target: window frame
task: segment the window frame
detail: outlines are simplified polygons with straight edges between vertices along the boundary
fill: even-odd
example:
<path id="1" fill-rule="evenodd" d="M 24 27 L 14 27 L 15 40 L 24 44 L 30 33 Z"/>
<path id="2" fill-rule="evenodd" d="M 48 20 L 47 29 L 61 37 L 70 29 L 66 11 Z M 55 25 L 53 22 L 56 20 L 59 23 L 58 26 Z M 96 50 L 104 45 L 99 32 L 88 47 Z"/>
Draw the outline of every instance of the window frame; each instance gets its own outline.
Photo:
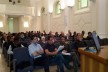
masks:
<path id="1" fill-rule="evenodd" d="M 60 15 L 62 11 L 61 8 L 60 0 L 56 2 L 55 1 L 55 5 L 54 8 L 55 6 L 54 10 L 55 9 L 54 13 L 56 14 L 54 15 Z M 57 11 L 60 10 L 60 13 Z M 60 5 L 60 9 L 59 7 Z M 58 10 L 58 8 L 59 8 L 59 9 Z"/>
<path id="2" fill-rule="evenodd" d="M 78 1 L 77 4 L 77 9 L 79 10 L 84 9 L 89 7 L 89 0 L 87 0 L 87 6 L 82 7 L 82 0 L 76 0 Z"/>

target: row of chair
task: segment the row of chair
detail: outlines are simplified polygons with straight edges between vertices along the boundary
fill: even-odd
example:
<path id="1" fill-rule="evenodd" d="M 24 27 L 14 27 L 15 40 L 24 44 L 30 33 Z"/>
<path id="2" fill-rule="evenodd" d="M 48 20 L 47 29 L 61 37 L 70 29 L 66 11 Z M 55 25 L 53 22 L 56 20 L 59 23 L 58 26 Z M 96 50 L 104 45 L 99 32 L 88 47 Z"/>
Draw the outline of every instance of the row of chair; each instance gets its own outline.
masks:
<path id="1" fill-rule="evenodd" d="M 40 68 L 43 68 L 43 66 L 34 66 L 34 61 L 33 58 L 29 55 L 29 52 L 27 47 L 18 47 L 18 48 L 16 48 L 13 50 L 13 54 L 12 55 L 6 53 L 6 51 L 5 48 L 3 48 L 3 53 L 7 63 L 10 68 L 10 72 L 12 71 L 11 69 L 13 68 L 13 72 L 32 72 L 34 69 L 40 69 Z M 58 66 L 57 66 L 57 70 L 56 71 L 59 72 L 59 69 Z M 52 65 L 58 65 L 54 63 L 54 64 L 51 64 L 51 67 Z M 11 60 L 11 57 L 13 56 L 12 60 Z M 11 64 L 13 64 L 12 66 Z M 13 61 L 11 62 L 11 61 Z"/>
<path id="2" fill-rule="evenodd" d="M 42 68 L 42 66 L 35 66 L 35 67 L 33 66 L 33 59 L 30 56 L 28 51 L 28 48 L 24 47 L 23 48 L 16 48 L 13 50 L 13 61 L 12 64 L 13 64 L 13 70 L 14 70 L 14 72 L 26 72 L 26 71 L 32 71 L 33 69 L 39 69 L 39 68 Z M 7 51 L 5 47 L 3 47 L 3 53 L 6 60 L 7 64 L 10 67 L 10 71 L 11 71 L 11 57 L 12 55 L 9 54 L 7 54 Z M 99 43 L 100 42 L 101 46 L 108 45 L 108 39 L 107 38 L 104 38 L 104 39 L 100 39 Z M 91 44 L 90 46 L 92 46 L 93 41 L 86 41 L 89 42 Z M 59 68 L 57 67 L 57 71 L 59 71 Z M 74 44 L 70 41 L 70 44 Z M 25 65 L 26 63 L 27 65 Z M 23 66 L 23 67 L 20 66 Z M 24 64 L 22 65 L 22 64 Z M 24 67 L 24 68 L 23 68 Z"/>

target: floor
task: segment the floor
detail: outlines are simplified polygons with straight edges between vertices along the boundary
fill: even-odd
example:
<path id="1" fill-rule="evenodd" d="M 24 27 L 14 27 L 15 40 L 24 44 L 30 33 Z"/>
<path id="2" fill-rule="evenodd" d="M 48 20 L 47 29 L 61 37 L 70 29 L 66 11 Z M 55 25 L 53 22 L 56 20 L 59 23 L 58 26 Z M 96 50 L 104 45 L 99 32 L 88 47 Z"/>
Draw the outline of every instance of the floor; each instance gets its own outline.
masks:
<path id="1" fill-rule="evenodd" d="M 9 72 L 9 67 L 8 67 L 6 62 L 2 53 L 2 49 L 0 47 L 0 72 Z M 50 72 L 56 72 L 56 66 L 51 66 L 50 68 Z M 42 69 L 38 69 L 40 70 L 35 70 L 32 72 L 44 72 L 44 70 Z M 74 72 L 72 68 L 72 70 L 69 70 L 65 69 L 65 72 Z"/>
<path id="2" fill-rule="evenodd" d="M 2 54 L 2 49 L 0 47 L 0 72 L 9 72 L 9 67 L 8 67 L 4 58 Z"/>

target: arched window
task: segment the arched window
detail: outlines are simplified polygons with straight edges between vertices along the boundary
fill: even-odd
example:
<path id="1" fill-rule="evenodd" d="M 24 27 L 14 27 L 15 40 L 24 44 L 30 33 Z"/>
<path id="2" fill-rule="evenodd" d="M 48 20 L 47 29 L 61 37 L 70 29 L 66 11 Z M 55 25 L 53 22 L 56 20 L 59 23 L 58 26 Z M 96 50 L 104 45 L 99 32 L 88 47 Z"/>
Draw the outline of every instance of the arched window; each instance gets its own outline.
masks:
<path id="1" fill-rule="evenodd" d="M 77 7 L 78 10 L 85 8 L 87 8 L 89 3 L 89 0 L 78 0 L 78 7 L 77 5 L 78 9 Z"/>
<path id="2" fill-rule="evenodd" d="M 60 1 L 57 1 L 55 5 L 55 14 L 57 15 L 61 13 L 61 8 Z"/>

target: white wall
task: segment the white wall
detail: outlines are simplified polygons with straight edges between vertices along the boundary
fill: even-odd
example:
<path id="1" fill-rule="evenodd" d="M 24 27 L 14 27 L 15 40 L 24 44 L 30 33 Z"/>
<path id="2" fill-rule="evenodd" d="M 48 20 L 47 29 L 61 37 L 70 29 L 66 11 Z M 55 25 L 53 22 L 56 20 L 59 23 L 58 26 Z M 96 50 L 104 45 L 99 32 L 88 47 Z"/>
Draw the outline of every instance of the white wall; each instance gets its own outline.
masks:
<path id="1" fill-rule="evenodd" d="M 102 37 L 106 37 L 106 29 L 105 31 L 106 25 L 106 21 L 108 21 L 104 18 L 106 18 L 107 11 L 106 13 L 106 8 L 105 8 L 107 4 L 105 4 L 107 0 L 97 0 L 93 1 L 95 0 L 90 0 L 90 5 L 88 9 L 86 10 L 88 11 L 84 11 L 80 12 L 76 11 L 75 7 L 76 5 L 74 7 L 70 8 L 71 7 L 66 7 L 59 16 L 55 17 L 55 15 L 53 13 L 51 14 L 46 11 L 47 13 L 42 15 L 41 18 L 42 16 L 42 25 L 43 25 L 42 29 L 46 30 L 48 33 L 50 30 L 54 32 L 58 31 L 59 32 L 64 31 L 66 33 L 68 30 L 80 32 L 83 30 L 85 30 L 87 34 L 88 31 L 95 31 L 93 30 L 97 31 L 97 32 L 100 36 L 100 37 L 104 38 Z M 44 1 L 46 0 L 42 0 Z"/>
<path id="2" fill-rule="evenodd" d="M 107 12 L 106 17 L 106 29 L 107 39 L 108 37 L 108 7 L 107 9 L 108 5 L 108 0 L 106 0 L 106 14 Z"/>
<path id="3" fill-rule="evenodd" d="M 106 28 L 105 25 L 106 27 L 106 13 L 107 15 L 106 10 L 107 10 L 106 7 L 107 9 L 106 5 L 106 1 L 108 0 L 99 0 L 97 1 L 98 3 L 98 8 L 97 6 L 98 14 L 97 12 L 98 16 L 97 15 L 98 19 L 97 17 L 98 21 L 98 34 L 102 36 L 100 37 L 104 37 L 102 38 L 106 37 L 106 30 L 105 32 Z"/>
<path id="4" fill-rule="evenodd" d="M 7 20 L 7 16 L 5 15 L 0 15 L 0 21 L 4 22 L 3 23 L 3 27 L 0 27 L 0 31 L 8 33 L 8 27 Z"/>
<path id="5" fill-rule="evenodd" d="M 50 22 L 50 27 L 49 32 L 50 30 L 54 32 L 56 31 L 61 32 L 61 31 L 68 32 L 66 31 L 71 30 L 73 32 L 74 31 L 81 32 L 83 30 L 87 31 L 86 32 L 90 31 L 97 30 L 96 27 L 96 3 L 90 2 L 91 6 L 89 7 L 89 11 L 86 12 L 76 13 L 75 7 L 70 8 L 68 7 L 64 9 L 60 15 L 56 17 L 53 12 L 53 14 L 51 14 L 47 13 L 47 15 L 43 14 L 43 20 L 42 20 L 44 25 L 42 26 L 44 26 L 43 29 L 47 30 L 48 27 L 44 27 L 46 26 L 45 23 L 49 24 L 48 22 L 49 22 Z M 46 21 L 46 17 L 48 20 L 49 19 L 51 20 L 47 22 Z"/>

